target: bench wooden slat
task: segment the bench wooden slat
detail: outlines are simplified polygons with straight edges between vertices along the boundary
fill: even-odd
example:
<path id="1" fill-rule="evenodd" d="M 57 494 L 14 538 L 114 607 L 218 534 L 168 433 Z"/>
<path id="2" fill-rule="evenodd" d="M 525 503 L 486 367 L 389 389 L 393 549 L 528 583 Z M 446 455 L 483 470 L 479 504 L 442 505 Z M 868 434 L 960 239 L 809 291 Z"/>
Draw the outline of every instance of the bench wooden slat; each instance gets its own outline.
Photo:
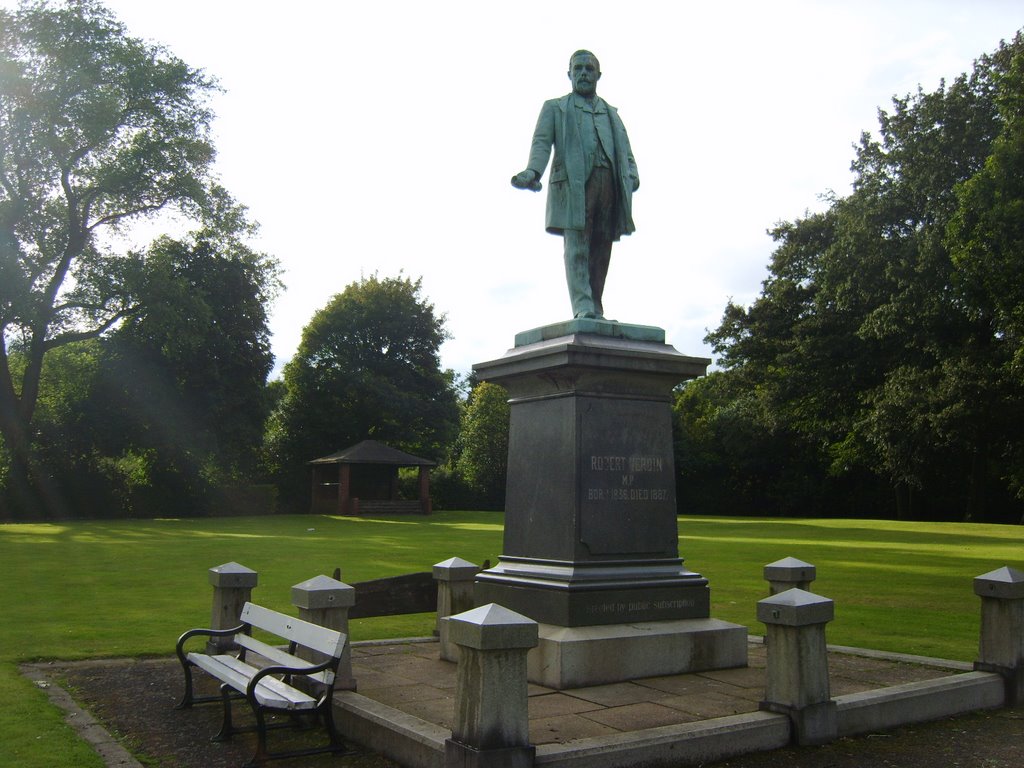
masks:
<path id="1" fill-rule="evenodd" d="M 246 602 L 240 616 L 240 620 L 250 625 L 267 631 L 289 641 L 334 657 L 341 655 L 346 639 L 345 634 L 300 619 L 288 616 L 252 603 Z"/>
<path id="2" fill-rule="evenodd" d="M 187 658 L 197 666 L 241 693 L 245 693 L 249 682 L 259 669 L 226 654 L 212 656 L 200 653 L 190 653 Z M 315 709 L 318 700 L 281 682 L 272 676 L 267 676 L 260 681 L 254 692 L 259 703 L 276 709 L 297 710 Z"/>
<path id="3" fill-rule="evenodd" d="M 292 667 L 312 666 L 314 664 L 308 660 L 300 658 L 250 636 L 240 634 L 235 636 L 234 641 L 237 645 L 262 656 L 274 664 Z M 334 679 L 333 673 L 329 669 L 322 672 L 309 674 L 302 673 L 307 677 L 325 685 L 330 685 Z"/>

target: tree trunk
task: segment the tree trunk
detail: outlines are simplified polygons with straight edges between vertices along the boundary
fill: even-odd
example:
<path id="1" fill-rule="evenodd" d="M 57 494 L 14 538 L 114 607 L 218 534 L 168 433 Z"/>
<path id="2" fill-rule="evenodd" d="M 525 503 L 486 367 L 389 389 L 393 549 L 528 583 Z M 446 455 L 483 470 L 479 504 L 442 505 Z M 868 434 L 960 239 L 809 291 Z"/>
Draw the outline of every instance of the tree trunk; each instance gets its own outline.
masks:
<path id="1" fill-rule="evenodd" d="M 984 522 L 988 519 L 987 498 L 988 466 L 987 445 L 982 444 L 973 454 L 971 460 L 971 469 L 969 481 L 969 494 L 967 506 L 964 515 L 964 522 Z"/>
<path id="2" fill-rule="evenodd" d="M 904 483 L 899 483 L 895 485 L 894 490 L 896 501 L 897 519 L 901 521 L 911 521 L 915 519 L 915 510 L 913 504 L 913 489 L 911 485 Z"/>
<path id="3" fill-rule="evenodd" d="M 0 495 L 0 518 L 22 519 L 39 517 L 43 515 L 32 478 L 31 463 L 31 424 L 39 392 L 43 358 L 45 348 L 43 344 L 34 340 L 29 346 L 25 370 L 21 376 L 20 391 L 16 389 L 5 340 L 0 336 L 0 432 L 9 463 L 6 481 Z"/>
<path id="4" fill-rule="evenodd" d="M 38 509 L 31 479 L 30 462 L 26 446 L 13 435 L 8 435 L 8 429 L 3 429 L 3 435 L 8 461 L 7 471 L 3 491 L 0 495 L 0 519 L 6 520 L 27 519 L 34 516 L 33 511 Z"/>
<path id="5" fill-rule="evenodd" d="M 29 425 L 16 408 L 5 408 L 5 412 L 0 419 L 0 430 L 8 464 L 5 480 L 0 492 L 0 520 L 48 519 L 68 516 L 68 510 L 59 493 L 51 482 L 43 475 L 34 470 Z"/>

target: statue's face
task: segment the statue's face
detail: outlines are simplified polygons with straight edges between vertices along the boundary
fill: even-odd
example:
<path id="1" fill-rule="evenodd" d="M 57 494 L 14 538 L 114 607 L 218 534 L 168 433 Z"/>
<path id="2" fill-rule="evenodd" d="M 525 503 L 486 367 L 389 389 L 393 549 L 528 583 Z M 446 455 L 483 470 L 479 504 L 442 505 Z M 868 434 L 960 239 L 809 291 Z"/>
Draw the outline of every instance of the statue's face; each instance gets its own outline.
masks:
<path id="1" fill-rule="evenodd" d="M 601 75 L 597 59 L 591 55 L 582 55 L 572 58 L 571 67 L 568 75 L 572 83 L 574 92 L 582 96 L 588 97 L 594 95 L 596 91 L 596 85 Z"/>

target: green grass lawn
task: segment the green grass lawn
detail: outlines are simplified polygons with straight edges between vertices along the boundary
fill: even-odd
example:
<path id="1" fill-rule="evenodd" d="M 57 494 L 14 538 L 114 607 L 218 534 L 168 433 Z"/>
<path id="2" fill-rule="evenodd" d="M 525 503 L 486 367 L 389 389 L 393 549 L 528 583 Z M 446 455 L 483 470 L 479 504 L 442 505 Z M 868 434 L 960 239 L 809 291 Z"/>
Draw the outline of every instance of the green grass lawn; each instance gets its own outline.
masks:
<path id="1" fill-rule="evenodd" d="M 295 614 L 290 604 L 290 586 L 341 567 L 343 581 L 352 582 L 428 569 L 435 563 L 455 555 L 477 563 L 496 560 L 501 550 L 502 515 L 494 513 L 450 512 L 426 518 L 361 519 L 314 516 L 86 522 L 0 525 L 0 702 L 0 766 L 101 768 L 101 762 L 69 731 L 42 692 L 17 674 L 17 661 L 171 654 L 180 631 L 209 623 L 211 591 L 208 568 L 233 560 L 260 572 L 253 600 Z M 710 578 L 713 616 L 747 625 L 755 635 L 764 631 L 755 619 L 756 601 L 767 595 L 762 566 L 789 555 L 816 564 L 819 574 L 812 591 L 836 600 L 836 618 L 827 631 L 830 643 L 968 660 L 976 654 L 979 604 L 971 586 L 973 577 L 1007 564 L 1024 569 L 1024 527 L 855 520 L 808 520 L 681 517 L 680 551 L 688 567 Z M 435 620 L 432 614 L 353 621 L 351 631 L 353 640 L 430 634 Z"/>

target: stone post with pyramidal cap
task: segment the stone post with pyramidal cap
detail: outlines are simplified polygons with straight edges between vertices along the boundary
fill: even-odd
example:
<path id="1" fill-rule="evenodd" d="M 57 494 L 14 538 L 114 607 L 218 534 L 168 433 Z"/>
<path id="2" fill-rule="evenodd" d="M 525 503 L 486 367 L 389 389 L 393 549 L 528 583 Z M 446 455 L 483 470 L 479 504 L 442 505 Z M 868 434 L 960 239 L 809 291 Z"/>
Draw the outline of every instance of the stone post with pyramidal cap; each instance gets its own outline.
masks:
<path id="1" fill-rule="evenodd" d="M 258 582 L 258 572 L 233 561 L 208 569 L 208 579 L 213 588 L 210 629 L 222 630 L 237 627 L 244 604 L 251 600 L 252 589 L 256 587 Z M 216 637 L 208 639 L 206 652 L 211 654 L 222 653 L 235 647 L 231 637 Z"/>
<path id="2" fill-rule="evenodd" d="M 838 734 L 837 705 L 831 698 L 830 691 L 825 627 L 834 617 L 834 604 L 832 600 L 798 588 L 792 588 L 757 602 L 757 618 L 766 625 L 767 664 L 765 700 L 759 704 L 762 710 L 786 714 L 793 724 L 795 741 L 802 745 L 819 745 L 835 740 Z"/>
<path id="3" fill-rule="evenodd" d="M 436 633 L 439 638 L 440 658 L 449 661 L 458 661 L 458 647 L 448 639 L 449 624 L 444 620 L 448 617 L 472 609 L 474 605 L 474 580 L 481 567 L 458 557 L 453 557 L 432 566 L 433 577 L 437 584 L 437 620 Z"/>
<path id="4" fill-rule="evenodd" d="M 298 608 L 300 619 L 349 635 L 349 610 L 356 602 L 355 588 L 336 579 L 322 574 L 295 585 L 291 589 L 292 605 Z M 351 643 L 346 641 L 336 674 L 335 687 L 340 690 L 356 690 L 356 683 L 352 672 Z M 316 663 L 326 660 L 325 656 L 315 651 L 300 648 L 298 655 Z"/>
<path id="5" fill-rule="evenodd" d="M 532 768 L 536 751 L 529 741 L 527 668 L 526 653 L 538 643 L 538 625 L 528 618 L 497 605 L 489 604 L 445 619 L 449 638 L 460 648 L 455 695 L 455 714 L 451 737 L 445 744 L 445 768 Z"/>
<path id="6" fill-rule="evenodd" d="M 1024 572 L 1010 567 L 1003 567 L 974 578 L 974 591 L 981 599 L 981 624 L 978 661 L 974 665 L 976 670 L 999 673 L 1003 678 L 1006 686 L 1008 706 L 1017 706 L 1024 703 Z"/>
<path id="7" fill-rule="evenodd" d="M 764 566 L 763 571 L 764 578 L 769 584 L 769 595 L 775 595 L 793 588 L 809 591 L 811 583 L 816 579 L 816 566 L 793 557 L 787 557 Z"/>

